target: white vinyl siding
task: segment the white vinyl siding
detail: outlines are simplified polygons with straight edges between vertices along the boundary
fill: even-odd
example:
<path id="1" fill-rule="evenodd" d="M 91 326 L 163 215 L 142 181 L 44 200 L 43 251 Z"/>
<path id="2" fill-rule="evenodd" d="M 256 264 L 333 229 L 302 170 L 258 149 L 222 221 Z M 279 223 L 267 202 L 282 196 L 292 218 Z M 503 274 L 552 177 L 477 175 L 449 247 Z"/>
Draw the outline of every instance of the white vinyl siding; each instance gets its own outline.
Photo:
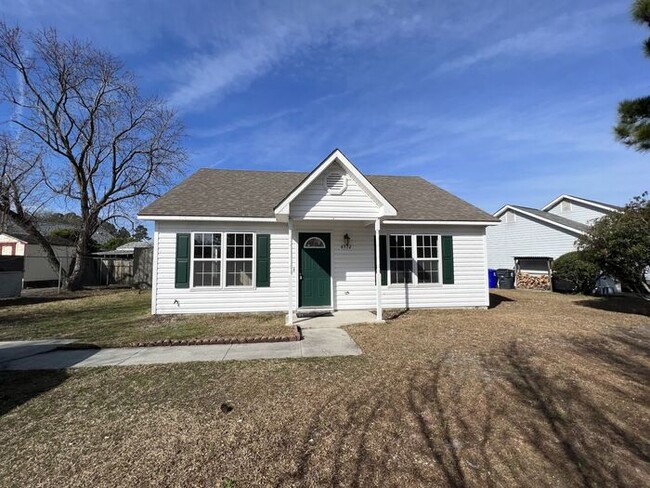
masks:
<path id="1" fill-rule="evenodd" d="M 487 232 L 488 254 L 489 268 L 503 268 L 514 269 L 514 256 L 556 257 L 576 249 L 575 242 L 579 234 L 554 226 L 518 213 L 516 222 L 503 222 L 496 226 L 488 227 Z"/>
<path id="2" fill-rule="evenodd" d="M 429 308 L 484 307 L 488 305 L 487 270 L 487 258 L 485 252 L 485 231 L 484 227 L 460 226 L 412 226 L 383 224 L 380 234 L 420 234 L 453 235 L 455 284 L 394 284 L 382 287 L 382 303 L 384 308 Z M 352 223 L 330 223 L 303 222 L 295 224 L 294 262 L 297 263 L 298 250 L 297 243 L 297 232 L 331 232 L 332 266 L 332 285 L 333 307 L 340 310 L 373 309 L 376 305 L 374 240 L 374 230 L 372 226 L 362 226 Z M 343 237 L 347 233 L 351 239 L 349 250 L 343 247 Z M 297 294 L 297 281 L 294 289 Z"/>
<path id="3" fill-rule="evenodd" d="M 286 311 L 288 306 L 289 260 L 288 230 L 286 224 L 274 223 L 231 223 L 164 221 L 156 224 L 155 298 L 156 313 L 198 313 Z M 270 288 L 240 287 L 175 289 L 174 282 L 176 234 L 184 232 L 250 232 L 270 234 L 271 270 Z M 397 284 L 382 287 L 382 299 L 384 308 L 484 307 L 488 305 L 488 299 L 485 244 L 485 231 L 483 227 L 461 226 L 404 226 L 387 224 L 382 227 L 381 233 L 453 235 L 455 283 L 451 285 Z M 332 304 L 335 309 L 374 309 L 376 305 L 374 234 L 373 226 L 350 222 L 303 222 L 295 222 L 293 247 L 295 272 L 293 288 L 295 305 L 297 304 L 298 282 L 298 238 L 300 232 L 318 232 L 331 233 Z M 343 238 L 346 233 L 350 238 L 350 248 L 345 248 Z"/>
<path id="4" fill-rule="evenodd" d="M 584 224 L 590 225 L 597 219 L 609 213 L 605 210 L 576 202 L 567 200 L 562 200 L 553 207 L 548 210 L 548 212 Z M 570 210 L 566 210 L 566 202 L 570 202 Z M 565 208 L 563 210 L 563 203 Z"/>
<path id="5" fill-rule="evenodd" d="M 187 221 L 161 221 L 156 223 L 157 237 L 157 251 L 154 256 L 156 275 L 155 279 L 156 287 L 155 296 L 156 312 L 161 314 L 178 313 L 249 312 L 286 311 L 288 300 L 287 292 L 288 286 L 288 237 L 286 224 L 193 222 Z M 251 232 L 269 234 L 271 251 L 270 270 L 270 287 L 255 288 L 255 286 L 214 288 L 175 288 L 175 259 L 176 233 L 217 232 L 224 233 L 233 232 Z"/>
<path id="6" fill-rule="evenodd" d="M 338 164 L 332 164 L 325 172 L 309 185 L 290 205 L 290 214 L 293 219 L 323 219 L 327 220 L 338 219 L 371 219 L 379 216 L 379 204 L 358 185 L 351 175 L 346 175 L 346 184 L 344 190 L 340 193 L 336 191 L 328 191 L 327 179 L 331 172 L 344 173 L 344 169 Z"/>

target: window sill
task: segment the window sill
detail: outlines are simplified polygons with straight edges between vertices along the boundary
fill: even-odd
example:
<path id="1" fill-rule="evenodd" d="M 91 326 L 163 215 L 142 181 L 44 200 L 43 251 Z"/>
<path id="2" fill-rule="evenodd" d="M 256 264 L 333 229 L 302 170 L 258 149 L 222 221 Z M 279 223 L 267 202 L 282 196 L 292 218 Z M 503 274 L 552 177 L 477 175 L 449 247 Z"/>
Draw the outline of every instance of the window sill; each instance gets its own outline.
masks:
<path id="1" fill-rule="evenodd" d="M 243 290 L 254 290 L 257 288 L 254 286 L 245 286 L 229 286 L 225 287 L 217 286 L 193 287 L 189 288 L 190 292 L 214 291 L 222 291 L 226 292 L 230 290 L 242 291 Z"/>
<path id="2" fill-rule="evenodd" d="M 400 289 L 407 288 L 435 288 L 442 288 L 444 284 L 440 283 L 428 283 L 421 284 L 419 283 L 417 284 L 411 283 L 395 284 L 391 284 L 387 285 L 382 285 L 382 288 L 402 288 Z"/>

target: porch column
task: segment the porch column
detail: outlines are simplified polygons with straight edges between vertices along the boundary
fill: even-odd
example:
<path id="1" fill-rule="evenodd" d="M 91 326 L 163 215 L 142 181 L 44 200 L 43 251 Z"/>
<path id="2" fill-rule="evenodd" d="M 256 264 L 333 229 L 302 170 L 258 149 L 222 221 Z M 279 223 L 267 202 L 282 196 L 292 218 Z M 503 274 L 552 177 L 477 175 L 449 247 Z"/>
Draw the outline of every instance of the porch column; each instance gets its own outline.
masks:
<path id="1" fill-rule="evenodd" d="M 288 281 L 288 304 L 287 325 L 293 325 L 294 320 L 293 305 L 293 293 L 294 275 L 293 252 L 293 222 L 289 218 L 288 223 L 289 266 Z"/>
<path id="2" fill-rule="evenodd" d="M 383 322 L 382 311 L 382 306 L 381 297 L 382 293 L 381 284 L 380 253 L 380 238 L 379 234 L 381 222 L 379 218 L 375 220 L 375 250 L 376 284 L 376 321 Z"/>

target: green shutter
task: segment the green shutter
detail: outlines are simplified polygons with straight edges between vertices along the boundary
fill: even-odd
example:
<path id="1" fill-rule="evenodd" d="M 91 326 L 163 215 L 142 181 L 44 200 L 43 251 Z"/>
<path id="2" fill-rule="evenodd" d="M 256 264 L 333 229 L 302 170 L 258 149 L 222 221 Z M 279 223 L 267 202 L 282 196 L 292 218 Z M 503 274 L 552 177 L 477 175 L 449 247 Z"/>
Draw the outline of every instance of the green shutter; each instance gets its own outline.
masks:
<path id="1" fill-rule="evenodd" d="M 270 234 L 257 234 L 256 265 L 256 287 L 270 287 Z"/>
<path id="2" fill-rule="evenodd" d="M 442 236 L 442 257 L 443 279 L 443 284 L 454 284 L 454 268 L 453 245 L 453 236 Z"/>
<path id="3" fill-rule="evenodd" d="M 382 286 L 386 286 L 388 283 L 388 269 L 387 246 L 387 235 L 380 235 L 380 262 L 381 282 Z"/>
<path id="4" fill-rule="evenodd" d="M 387 260 L 387 249 L 386 242 L 387 236 L 383 235 L 379 235 L 380 245 L 380 254 L 379 258 L 380 262 L 381 282 L 382 286 L 388 285 L 388 276 L 387 271 L 388 267 Z M 374 254 L 376 257 L 376 241 L 373 236 Z M 376 259 L 374 268 L 376 274 Z"/>
<path id="5" fill-rule="evenodd" d="M 176 256 L 175 279 L 175 288 L 189 288 L 190 252 L 190 234 L 176 234 Z"/>

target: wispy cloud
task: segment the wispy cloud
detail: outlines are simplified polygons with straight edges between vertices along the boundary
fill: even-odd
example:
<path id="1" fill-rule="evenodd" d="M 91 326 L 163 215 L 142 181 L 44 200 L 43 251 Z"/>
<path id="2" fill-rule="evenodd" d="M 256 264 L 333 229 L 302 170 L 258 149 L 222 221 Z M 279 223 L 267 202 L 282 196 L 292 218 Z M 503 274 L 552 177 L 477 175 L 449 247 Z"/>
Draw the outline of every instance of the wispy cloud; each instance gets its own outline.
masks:
<path id="1" fill-rule="evenodd" d="M 502 57 L 510 57 L 523 56 L 541 58 L 565 52 L 575 53 L 611 41 L 610 37 L 605 35 L 601 25 L 614 17 L 628 14 L 626 8 L 622 3 L 595 7 L 558 16 L 545 25 L 501 39 L 470 54 L 464 55 L 441 64 L 436 70 L 437 74 L 465 69 L 477 64 L 482 63 Z"/>

